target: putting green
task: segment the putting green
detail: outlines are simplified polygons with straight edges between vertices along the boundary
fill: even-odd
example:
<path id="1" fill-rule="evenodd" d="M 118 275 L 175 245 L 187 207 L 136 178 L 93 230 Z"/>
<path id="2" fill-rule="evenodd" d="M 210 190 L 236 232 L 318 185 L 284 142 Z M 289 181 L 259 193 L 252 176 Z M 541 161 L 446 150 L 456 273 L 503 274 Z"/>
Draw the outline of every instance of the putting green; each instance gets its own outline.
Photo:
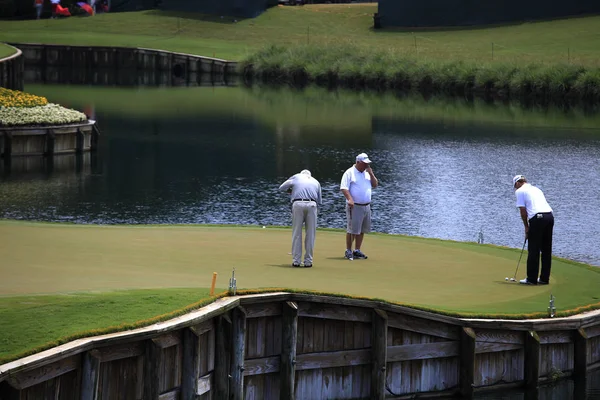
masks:
<path id="1" fill-rule="evenodd" d="M 0 221 L 0 276 L 0 296 L 148 288 L 209 287 L 213 271 L 218 273 L 217 287 L 225 289 L 234 266 L 239 288 L 261 288 L 274 287 L 312 290 L 373 298 L 445 311 L 481 314 L 523 314 L 545 312 L 550 292 L 555 296 L 558 310 L 562 312 L 599 303 L 600 269 L 560 259 L 554 259 L 550 286 L 526 286 L 505 282 L 503 278 L 514 273 L 520 250 L 491 246 L 382 234 L 371 234 L 366 237 L 363 249 L 369 256 L 368 260 L 347 261 L 343 257 L 345 235 L 342 231 L 318 230 L 313 269 L 291 268 L 290 254 L 291 232 L 289 228 L 188 225 L 184 226 L 110 226 L 31 223 Z M 523 277 L 525 268 L 523 263 L 518 277 Z"/>

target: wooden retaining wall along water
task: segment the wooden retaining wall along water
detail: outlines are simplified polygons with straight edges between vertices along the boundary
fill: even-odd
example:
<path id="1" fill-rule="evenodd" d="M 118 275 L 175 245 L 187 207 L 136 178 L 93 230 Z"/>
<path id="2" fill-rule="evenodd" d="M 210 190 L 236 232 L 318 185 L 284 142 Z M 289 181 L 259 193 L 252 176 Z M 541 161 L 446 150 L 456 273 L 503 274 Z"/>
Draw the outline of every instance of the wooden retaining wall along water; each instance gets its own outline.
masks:
<path id="1" fill-rule="evenodd" d="M 26 69 L 25 82 L 72 83 L 130 86 L 146 85 L 151 86 L 165 86 L 196 85 L 211 77 L 220 77 L 226 80 L 237 73 L 237 63 L 215 58 L 187 54 L 142 48 L 82 46 L 12 43 L 22 51 Z"/>
<path id="2" fill-rule="evenodd" d="M 98 144 L 98 139 L 99 133 L 94 120 L 89 120 L 81 123 L 69 124 L 57 126 L 37 127 L 0 127 L 0 157 L 6 160 L 14 156 L 34 156 L 39 155 L 50 156 L 69 153 L 80 153 L 96 149 Z"/>
<path id="3" fill-rule="evenodd" d="M 16 53 L 0 60 L 0 87 L 16 90 L 23 90 L 24 74 L 24 57 L 21 51 L 15 48 Z"/>
<path id="4" fill-rule="evenodd" d="M 184 399 L 379 399 L 418 395 L 424 397 L 461 394 L 468 397 L 478 391 L 512 387 L 534 387 L 557 376 L 585 377 L 587 371 L 600 366 L 600 311 L 564 318 L 519 321 L 459 319 L 380 302 L 291 293 L 268 294 L 227 297 L 199 310 L 172 320 L 131 331 L 82 339 L 0 366 L 0 399 L 157 399 L 161 400 Z"/>

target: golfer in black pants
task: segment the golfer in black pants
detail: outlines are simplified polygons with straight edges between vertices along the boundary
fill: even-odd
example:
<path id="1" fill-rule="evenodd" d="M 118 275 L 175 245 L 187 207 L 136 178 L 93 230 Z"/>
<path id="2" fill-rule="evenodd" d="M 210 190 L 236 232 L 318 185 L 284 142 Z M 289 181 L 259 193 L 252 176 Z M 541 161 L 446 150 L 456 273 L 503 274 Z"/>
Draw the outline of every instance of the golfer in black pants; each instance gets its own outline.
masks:
<path id="1" fill-rule="evenodd" d="M 518 175 L 513 178 L 513 183 L 517 200 L 516 204 L 520 211 L 525 230 L 525 236 L 528 241 L 527 278 L 519 281 L 522 284 L 527 284 L 531 285 L 542 284 L 548 284 L 550 278 L 552 255 L 552 239 L 554 223 L 554 219 L 551 207 L 549 206 L 543 193 L 540 189 L 529 184 L 523 175 Z M 538 279 L 540 256 L 540 252 L 542 268 Z"/>

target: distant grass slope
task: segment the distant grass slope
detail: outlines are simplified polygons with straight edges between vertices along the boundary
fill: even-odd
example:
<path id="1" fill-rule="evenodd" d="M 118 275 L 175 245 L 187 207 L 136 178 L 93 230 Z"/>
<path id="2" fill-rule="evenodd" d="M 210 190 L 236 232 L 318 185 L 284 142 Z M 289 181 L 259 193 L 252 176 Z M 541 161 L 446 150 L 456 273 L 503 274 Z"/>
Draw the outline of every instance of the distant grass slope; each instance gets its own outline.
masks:
<path id="1" fill-rule="evenodd" d="M 324 45 L 346 43 L 361 47 L 392 52 L 421 59 L 444 60 L 460 60 L 527 63 L 531 62 L 554 63 L 570 62 L 585 65 L 600 66 L 600 37 L 596 28 L 600 25 L 600 16 L 595 16 L 493 27 L 483 27 L 462 29 L 405 31 L 399 30 L 373 30 L 373 13 L 377 11 L 377 4 L 337 4 L 333 5 L 308 5 L 301 7 L 275 7 L 256 18 L 233 22 L 232 18 L 208 17 L 196 14 L 153 11 L 107 14 L 100 14 L 92 18 L 71 18 L 56 20 L 3 21 L 0 33 L 0 41 L 92 45 L 137 46 L 179 51 L 239 61 L 258 49 L 271 44 L 293 45 L 304 44 Z"/>

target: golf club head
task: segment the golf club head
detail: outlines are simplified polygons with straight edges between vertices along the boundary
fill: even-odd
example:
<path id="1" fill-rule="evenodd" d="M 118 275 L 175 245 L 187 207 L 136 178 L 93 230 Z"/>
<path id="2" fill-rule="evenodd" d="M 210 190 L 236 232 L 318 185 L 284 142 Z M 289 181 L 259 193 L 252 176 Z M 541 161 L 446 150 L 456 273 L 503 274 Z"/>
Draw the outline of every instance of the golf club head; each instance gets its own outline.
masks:
<path id="1" fill-rule="evenodd" d="M 510 278 L 511 283 L 512 282 L 516 282 L 516 280 L 513 276 L 513 278 Z"/>

